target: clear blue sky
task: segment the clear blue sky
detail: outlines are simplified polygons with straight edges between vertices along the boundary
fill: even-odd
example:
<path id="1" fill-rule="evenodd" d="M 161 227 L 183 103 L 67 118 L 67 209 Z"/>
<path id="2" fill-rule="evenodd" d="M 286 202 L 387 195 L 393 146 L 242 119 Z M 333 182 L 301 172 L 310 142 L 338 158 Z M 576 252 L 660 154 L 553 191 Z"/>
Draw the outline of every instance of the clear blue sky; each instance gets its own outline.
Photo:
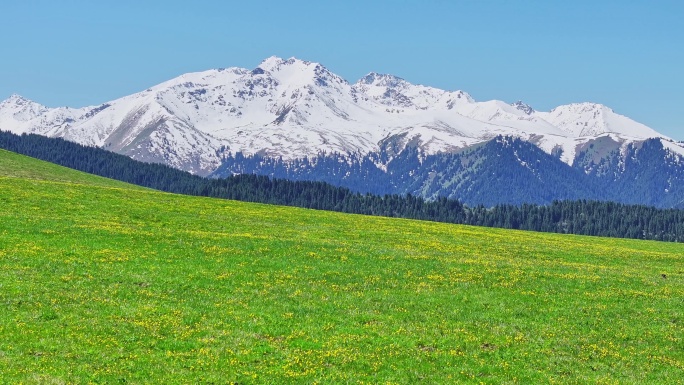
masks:
<path id="1" fill-rule="evenodd" d="M 6 0 L 0 4 L 0 31 L 3 43 L 0 64 L 0 100 L 16 93 L 51 107 L 93 105 L 136 92 L 186 72 L 233 66 L 252 68 L 268 56 L 294 57 L 319 62 L 351 82 L 372 71 L 397 75 L 411 82 L 452 90 L 464 89 L 477 100 L 498 99 L 511 102 L 521 99 L 539 110 L 548 110 L 560 104 L 583 101 L 602 103 L 673 138 L 684 140 L 684 1 L 608 0 L 541 0 L 303 1 L 176 1 Z"/>

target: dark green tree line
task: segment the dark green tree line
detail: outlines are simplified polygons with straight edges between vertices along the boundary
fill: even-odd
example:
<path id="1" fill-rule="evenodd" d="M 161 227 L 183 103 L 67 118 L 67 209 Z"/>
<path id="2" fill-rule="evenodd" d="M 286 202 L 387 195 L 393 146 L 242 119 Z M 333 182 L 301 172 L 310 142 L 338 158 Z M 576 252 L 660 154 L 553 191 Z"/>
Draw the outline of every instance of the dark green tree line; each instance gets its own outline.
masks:
<path id="1" fill-rule="evenodd" d="M 453 223 L 536 231 L 682 242 L 684 238 L 684 210 L 662 209 L 641 205 L 627 205 L 604 201 L 577 200 L 555 201 L 548 205 L 499 205 L 489 208 L 482 206 L 468 207 L 455 200 L 442 197 L 430 200 L 410 195 L 387 194 L 383 195 L 363 194 L 322 182 L 296 181 L 246 174 L 214 179 L 201 177 L 163 165 L 139 162 L 115 153 L 62 140 L 35 135 L 17 135 L 0 131 L 0 148 L 86 172 L 163 191 L 184 194 L 361 214 L 426 220 Z"/>

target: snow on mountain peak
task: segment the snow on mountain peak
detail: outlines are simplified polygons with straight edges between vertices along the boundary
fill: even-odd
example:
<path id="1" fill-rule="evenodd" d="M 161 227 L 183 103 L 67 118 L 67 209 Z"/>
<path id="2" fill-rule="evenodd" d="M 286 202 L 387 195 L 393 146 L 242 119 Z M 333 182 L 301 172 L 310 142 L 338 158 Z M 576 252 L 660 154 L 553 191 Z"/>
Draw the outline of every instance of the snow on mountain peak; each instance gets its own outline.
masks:
<path id="1" fill-rule="evenodd" d="M 583 103 L 574 103 L 557 107 L 547 113 L 538 113 L 542 118 L 574 137 L 581 137 L 598 136 L 604 134 L 611 133 L 624 135 L 629 137 L 643 139 L 660 137 L 661 138 L 667 138 L 651 128 L 622 115 L 616 113 L 611 109 L 601 104 L 595 103 L 585 102 Z"/>
<path id="2" fill-rule="evenodd" d="M 14 93 L 11 96 L 0 103 L 0 104 L 4 106 L 14 106 L 14 108 L 32 105 L 37 106 L 41 106 L 40 104 L 30 100 L 18 94 Z"/>
<path id="3" fill-rule="evenodd" d="M 375 72 L 371 72 L 366 75 L 357 81 L 357 84 L 370 85 L 385 87 L 396 87 L 401 85 L 405 85 L 408 83 L 403 79 L 394 75 L 384 74 L 380 74 Z"/>
<path id="4" fill-rule="evenodd" d="M 536 111 L 532 108 L 532 107 L 525 103 L 520 100 L 516 102 L 511 104 L 512 106 L 528 115 L 530 115 Z"/>
<path id="5" fill-rule="evenodd" d="M 283 59 L 276 56 L 272 56 L 261 62 L 258 67 L 251 71 L 251 75 L 268 75 L 282 83 L 287 83 L 301 87 L 309 86 L 313 84 L 324 87 L 334 84 L 343 85 L 348 84 L 347 81 L 331 72 L 324 66 L 319 63 L 302 60 L 292 57 L 288 59 Z"/>
<path id="6" fill-rule="evenodd" d="M 47 112 L 49 109 L 42 105 L 15 93 L 5 100 L 0 103 L 0 113 L 4 116 L 10 116 L 15 120 L 24 122 L 38 117 Z M 0 119 L 1 121 L 5 119 Z"/>
<path id="7" fill-rule="evenodd" d="M 257 68 L 260 68 L 266 71 L 271 71 L 280 66 L 284 61 L 285 60 L 277 56 L 272 56 L 265 59 L 259 64 Z"/>
<path id="8" fill-rule="evenodd" d="M 273 73 L 277 72 L 283 69 L 283 67 L 297 67 L 301 70 L 313 65 L 316 66 L 320 66 L 320 64 L 298 59 L 294 57 L 288 59 L 284 59 L 276 56 L 271 56 L 260 63 L 257 68 L 261 68 L 263 70 L 268 72 Z"/>
<path id="9" fill-rule="evenodd" d="M 29 101 L 29 100 L 18 94 L 14 93 L 3 102 L 12 103 L 20 103 L 24 102 Z"/>
<path id="10" fill-rule="evenodd" d="M 359 80 L 352 86 L 355 93 L 362 96 L 362 100 L 371 100 L 383 106 L 390 107 L 390 111 L 425 110 L 450 110 L 459 105 L 475 102 L 468 94 L 462 91 L 447 91 L 427 86 L 411 83 L 397 76 L 393 75 L 370 72 Z"/>

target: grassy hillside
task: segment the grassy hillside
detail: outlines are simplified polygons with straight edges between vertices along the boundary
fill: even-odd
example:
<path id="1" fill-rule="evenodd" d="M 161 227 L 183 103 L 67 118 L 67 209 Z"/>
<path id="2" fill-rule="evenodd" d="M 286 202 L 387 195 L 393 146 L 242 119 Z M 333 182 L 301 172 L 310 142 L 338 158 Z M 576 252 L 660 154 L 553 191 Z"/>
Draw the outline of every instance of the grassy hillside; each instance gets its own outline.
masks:
<path id="1" fill-rule="evenodd" d="M 143 187 L 130 184 L 81 172 L 77 172 L 71 169 L 18 154 L 0 149 L 0 178 L 10 178 L 38 180 L 76 184 L 83 184 L 91 186 L 119 188 L 123 188 L 135 190 L 150 190 Z"/>
<path id="2" fill-rule="evenodd" d="M 128 186 L 0 151 L 0 382 L 5 383 L 395 383 L 679 383 L 684 376 L 684 246 L 677 244 L 545 234 L 351 215 L 167 194 Z"/>

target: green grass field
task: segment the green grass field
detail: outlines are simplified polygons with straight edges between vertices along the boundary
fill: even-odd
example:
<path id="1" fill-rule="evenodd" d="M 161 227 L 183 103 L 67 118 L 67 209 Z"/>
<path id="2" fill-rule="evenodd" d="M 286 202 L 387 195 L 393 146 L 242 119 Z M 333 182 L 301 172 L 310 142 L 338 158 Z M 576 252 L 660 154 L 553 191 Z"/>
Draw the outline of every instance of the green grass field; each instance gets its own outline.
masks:
<path id="1" fill-rule="evenodd" d="M 360 216 L 160 193 L 80 173 L 0 150 L 0 383 L 49 384 L 74 383 L 192 384 L 309 383 L 472 383 L 476 384 L 585 383 L 675 384 L 684 382 L 684 246 L 679 244 L 547 234 Z"/>

